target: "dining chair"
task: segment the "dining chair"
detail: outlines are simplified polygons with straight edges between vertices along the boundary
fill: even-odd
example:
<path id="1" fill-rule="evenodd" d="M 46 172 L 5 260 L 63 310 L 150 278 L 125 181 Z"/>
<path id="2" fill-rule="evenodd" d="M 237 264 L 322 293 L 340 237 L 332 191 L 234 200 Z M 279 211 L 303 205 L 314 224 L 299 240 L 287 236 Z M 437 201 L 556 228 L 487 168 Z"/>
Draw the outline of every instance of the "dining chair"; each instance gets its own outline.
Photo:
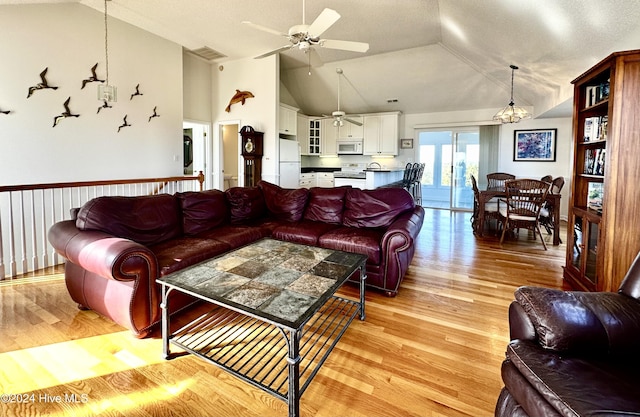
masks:
<path id="1" fill-rule="evenodd" d="M 539 220 L 540 224 L 544 227 L 548 234 L 551 234 L 554 227 L 554 220 L 552 214 L 554 210 L 554 206 L 546 200 L 541 209 Z M 554 194 L 560 194 L 565 182 L 564 177 L 557 177 L 551 181 L 549 193 Z M 562 241 L 560 238 L 560 244 Z"/>
<path id="2" fill-rule="evenodd" d="M 477 185 L 477 181 L 474 175 L 470 173 L 470 178 L 474 195 L 474 203 L 473 212 L 472 216 L 470 220 L 472 225 L 473 233 L 477 235 L 479 225 L 480 192 Z M 488 220 L 495 219 L 497 224 L 499 219 L 498 210 L 498 198 L 493 198 L 484 204 L 484 219 L 486 224 Z"/>
<path id="3" fill-rule="evenodd" d="M 425 166 L 425 163 L 420 163 L 418 166 L 413 179 L 413 192 L 414 200 L 416 204 L 421 205 L 422 203 L 422 186 L 421 181 Z"/>
<path id="4" fill-rule="evenodd" d="M 552 182 L 553 178 L 551 175 L 546 175 L 542 177 L 541 180 L 542 181 L 550 183 Z"/>
<path id="5" fill-rule="evenodd" d="M 540 211 L 545 201 L 550 187 L 550 183 L 534 179 L 516 179 L 505 181 L 505 187 L 506 199 L 500 199 L 498 205 L 498 210 L 500 218 L 502 222 L 502 232 L 500 244 L 502 244 L 507 230 L 513 230 L 523 228 L 533 231 L 535 239 L 536 233 L 539 235 L 545 250 L 547 250 L 547 246 L 542 236 L 540 228 L 539 219 Z"/>
<path id="6" fill-rule="evenodd" d="M 497 172 L 495 173 L 491 173 L 487 174 L 487 190 L 503 190 L 504 188 L 505 181 L 515 179 L 515 175 L 510 174 L 506 173 Z"/>

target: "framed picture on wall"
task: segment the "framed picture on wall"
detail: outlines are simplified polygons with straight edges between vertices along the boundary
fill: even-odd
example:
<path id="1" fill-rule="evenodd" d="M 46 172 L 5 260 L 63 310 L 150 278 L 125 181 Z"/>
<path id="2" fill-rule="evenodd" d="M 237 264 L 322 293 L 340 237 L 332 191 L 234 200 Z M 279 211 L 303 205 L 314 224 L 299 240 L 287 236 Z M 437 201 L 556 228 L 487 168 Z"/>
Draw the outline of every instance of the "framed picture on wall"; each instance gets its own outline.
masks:
<path id="1" fill-rule="evenodd" d="M 535 129 L 531 130 L 514 130 L 514 161 L 526 161 L 549 162 L 555 162 L 556 158 L 556 141 L 557 129 Z"/>
<path id="2" fill-rule="evenodd" d="M 400 145 L 401 149 L 412 149 L 413 147 L 413 138 L 406 138 L 404 139 L 400 139 Z"/>

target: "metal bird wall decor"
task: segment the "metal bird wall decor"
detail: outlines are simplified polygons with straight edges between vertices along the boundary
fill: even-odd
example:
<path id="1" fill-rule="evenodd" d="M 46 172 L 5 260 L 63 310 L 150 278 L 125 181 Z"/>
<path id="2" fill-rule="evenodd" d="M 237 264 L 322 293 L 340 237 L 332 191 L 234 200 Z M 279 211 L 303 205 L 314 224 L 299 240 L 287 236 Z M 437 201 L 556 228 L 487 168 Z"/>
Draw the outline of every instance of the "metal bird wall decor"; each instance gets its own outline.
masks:
<path id="1" fill-rule="evenodd" d="M 240 103 L 244 106 L 246 99 L 255 97 L 251 92 L 247 91 L 241 91 L 237 89 L 236 88 L 236 92 L 234 95 L 231 99 L 228 105 L 225 109 L 226 112 L 230 112 L 231 106 L 231 105 L 236 103 Z"/>
<path id="2" fill-rule="evenodd" d="M 68 97 L 66 101 L 63 104 L 65 109 L 64 113 L 63 111 L 60 115 L 54 117 L 54 121 L 53 126 L 54 127 L 62 120 L 68 117 L 78 117 L 81 115 L 77 114 L 72 114 L 69 108 L 70 97 Z"/>
<path id="3" fill-rule="evenodd" d="M 149 117 L 148 122 L 150 122 L 152 118 L 159 117 L 160 117 L 159 113 L 158 115 L 156 111 L 157 110 L 157 106 L 156 105 L 153 109 L 153 114 Z"/>
<path id="4" fill-rule="evenodd" d="M 99 114 L 102 109 L 107 108 L 111 108 L 114 106 L 109 105 L 107 100 L 103 100 L 103 104 L 97 109 L 97 114 Z"/>
<path id="5" fill-rule="evenodd" d="M 31 97 L 31 96 L 35 91 L 43 89 L 51 89 L 56 90 L 59 88 L 56 86 L 49 86 L 49 85 L 46 79 L 46 75 L 48 70 L 47 66 L 40 74 L 41 82 L 37 84 L 34 86 L 29 87 L 28 92 L 27 98 Z"/>
<path id="6" fill-rule="evenodd" d="M 5 114 L 5 115 L 10 113 L 12 111 L 8 110 L 4 111 L 0 110 L 0 114 Z"/>
<path id="7" fill-rule="evenodd" d="M 141 96 L 144 94 L 140 92 L 139 89 L 140 84 L 137 84 L 135 88 L 135 92 L 130 96 L 130 101 L 136 96 Z"/>
<path id="8" fill-rule="evenodd" d="M 125 115 L 123 119 L 123 124 L 118 127 L 118 134 L 122 128 L 132 126 L 132 125 L 127 122 L 127 119 L 128 115 Z"/>
<path id="9" fill-rule="evenodd" d="M 104 82 L 104 80 L 98 79 L 97 75 L 96 74 L 96 69 L 98 65 L 98 63 L 96 63 L 91 69 L 91 71 L 92 75 L 88 78 L 83 80 L 81 89 L 85 89 L 86 84 L 93 82 Z"/>

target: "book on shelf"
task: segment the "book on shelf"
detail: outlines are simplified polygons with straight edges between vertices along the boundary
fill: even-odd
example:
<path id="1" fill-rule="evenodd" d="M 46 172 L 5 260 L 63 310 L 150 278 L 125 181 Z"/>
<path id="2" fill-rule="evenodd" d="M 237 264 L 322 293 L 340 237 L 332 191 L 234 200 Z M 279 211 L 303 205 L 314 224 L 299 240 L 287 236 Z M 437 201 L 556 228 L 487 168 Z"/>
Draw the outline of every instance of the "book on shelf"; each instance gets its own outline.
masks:
<path id="1" fill-rule="evenodd" d="M 607 138 L 608 116 L 601 116 L 589 117 L 585 118 L 584 125 L 583 141 L 588 142 L 601 140 L 605 140 Z"/>
<path id="2" fill-rule="evenodd" d="M 585 160 L 583 173 L 589 175 L 604 175 L 605 164 L 606 156 L 606 149 L 602 148 L 596 149 L 586 149 L 585 154 Z"/>
<path id="3" fill-rule="evenodd" d="M 602 206 L 604 191 L 604 183 L 593 183 L 593 182 L 588 185 L 587 203 L 587 207 L 597 211 L 601 213 L 602 211 Z"/>
<path id="4" fill-rule="evenodd" d="M 606 81 L 596 85 L 590 86 L 585 87 L 585 107 L 589 107 L 595 105 L 604 100 L 608 99 L 610 91 L 610 80 Z"/>

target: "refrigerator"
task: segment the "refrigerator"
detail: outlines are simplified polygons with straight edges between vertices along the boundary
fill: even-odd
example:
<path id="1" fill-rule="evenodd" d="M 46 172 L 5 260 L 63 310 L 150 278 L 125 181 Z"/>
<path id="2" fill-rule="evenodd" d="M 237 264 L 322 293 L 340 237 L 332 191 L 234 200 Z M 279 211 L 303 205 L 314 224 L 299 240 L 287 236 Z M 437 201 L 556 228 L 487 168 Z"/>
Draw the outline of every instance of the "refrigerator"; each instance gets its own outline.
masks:
<path id="1" fill-rule="evenodd" d="M 281 139 L 279 141 L 279 152 L 280 156 L 279 171 L 280 179 L 279 177 L 280 186 L 284 188 L 299 188 L 300 171 L 300 149 L 299 142 L 293 140 Z"/>

